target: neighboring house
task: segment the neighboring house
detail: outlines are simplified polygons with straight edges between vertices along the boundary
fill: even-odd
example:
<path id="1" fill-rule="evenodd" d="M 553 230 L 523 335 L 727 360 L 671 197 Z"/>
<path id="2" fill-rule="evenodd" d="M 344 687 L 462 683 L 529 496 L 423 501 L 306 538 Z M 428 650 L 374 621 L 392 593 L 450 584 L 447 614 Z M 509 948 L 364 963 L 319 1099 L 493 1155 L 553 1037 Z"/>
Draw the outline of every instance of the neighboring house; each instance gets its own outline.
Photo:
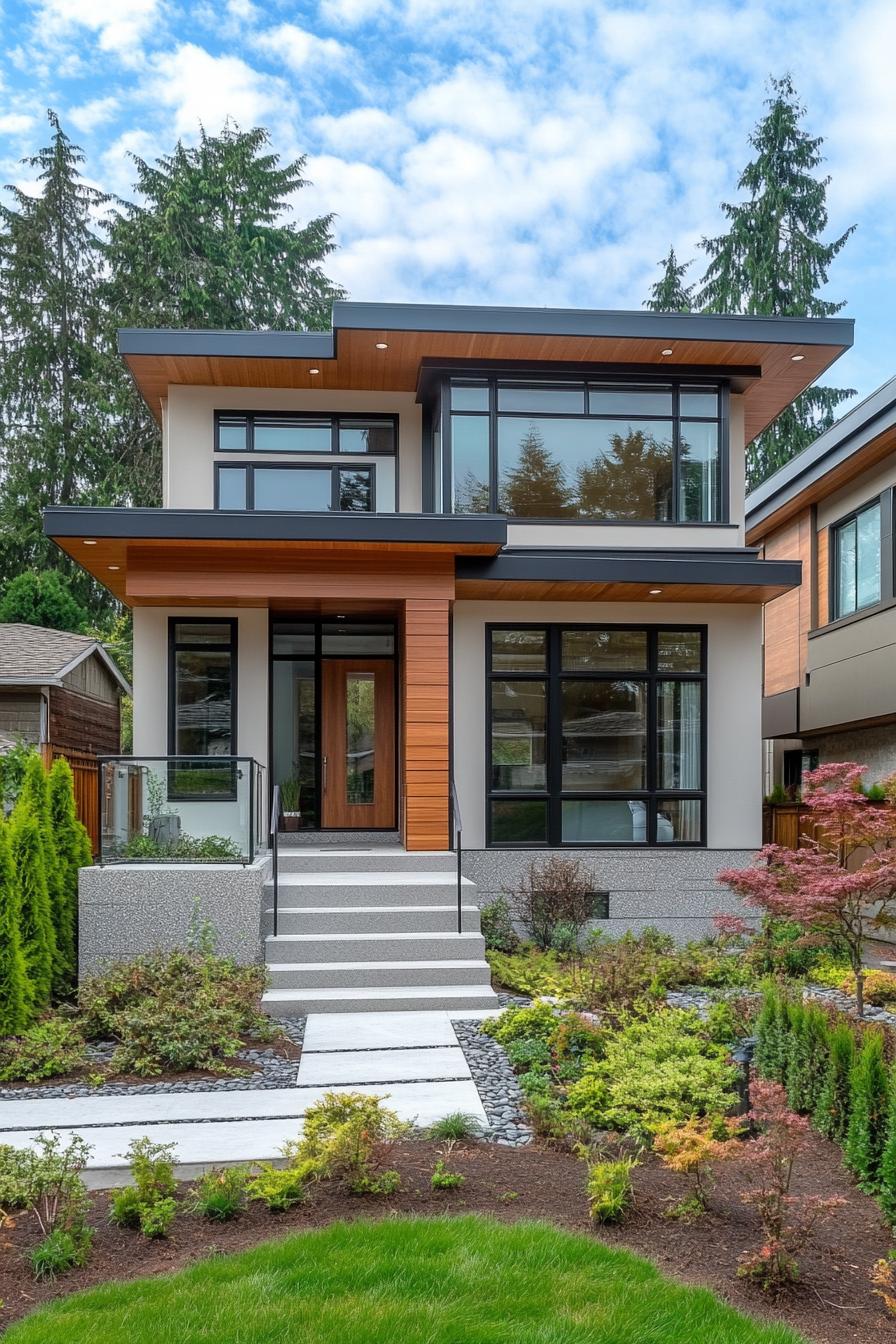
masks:
<path id="1" fill-rule="evenodd" d="M 468 974 L 479 986 L 483 971 L 476 904 L 517 881 L 531 861 L 559 851 L 583 857 L 608 901 L 609 929 L 656 923 L 684 938 L 700 932 L 728 897 L 714 882 L 719 867 L 747 863 L 760 841 L 761 605 L 799 586 L 799 559 L 765 559 L 744 540 L 744 447 L 852 343 L 851 321 L 337 302 L 329 333 L 121 331 L 120 352 L 163 433 L 162 509 L 49 508 L 45 532 L 134 612 L 134 752 L 105 783 L 105 857 L 159 856 L 214 834 L 231 838 L 244 862 L 223 898 L 225 874 L 170 873 L 156 885 L 131 865 L 91 872 L 81 900 L 85 959 L 133 946 L 126 920 L 113 929 L 111 903 L 126 889 L 140 908 L 139 939 L 180 937 L 197 893 L 234 955 L 259 956 L 260 900 L 270 861 L 261 852 L 273 784 L 279 785 L 285 835 L 278 880 L 290 897 L 266 957 L 278 965 L 276 1002 L 317 1002 L 312 986 L 324 986 L 340 1007 L 395 996 Z M 468 955 L 440 907 L 461 817 Z M 417 873 L 417 905 L 404 911 L 397 874 Z M 343 855 L 333 839 L 365 852 Z"/>
<path id="2" fill-rule="evenodd" d="M 870 783 L 896 771 L 896 593 L 893 519 L 896 482 L 896 381 L 894 377 L 854 408 L 809 447 L 750 494 L 746 504 L 747 539 L 769 560 L 800 559 L 803 573 L 802 585 L 768 603 L 765 609 L 763 735 L 766 742 L 766 793 L 776 784 L 794 793 L 804 770 L 820 763 L 845 760 L 868 763 Z"/>
<path id="3" fill-rule="evenodd" d="M 129 684 L 100 642 L 92 637 L 20 623 L 0 623 L 0 754 L 20 742 L 40 747 L 47 763 L 60 754 L 69 759 L 75 773 L 75 789 L 79 815 L 96 845 L 98 839 L 97 812 L 96 756 L 117 754 L 121 747 L 121 698 L 130 692 Z"/>

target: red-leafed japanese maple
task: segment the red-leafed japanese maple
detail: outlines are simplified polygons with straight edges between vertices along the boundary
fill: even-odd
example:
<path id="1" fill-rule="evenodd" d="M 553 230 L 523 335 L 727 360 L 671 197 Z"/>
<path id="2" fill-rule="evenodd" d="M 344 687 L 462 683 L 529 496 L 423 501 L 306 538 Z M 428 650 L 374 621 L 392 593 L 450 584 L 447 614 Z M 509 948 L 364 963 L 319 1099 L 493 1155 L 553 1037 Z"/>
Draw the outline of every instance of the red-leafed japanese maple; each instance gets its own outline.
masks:
<path id="1" fill-rule="evenodd" d="M 826 932 L 836 936 L 847 952 L 855 979 L 858 1015 L 864 1012 L 862 951 L 868 933 L 896 924 L 896 792 L 896 775 L 883 782 L 887 803 L 871 802 L 860 789 L 867 766 L 849 762 L 824 764 L 804 777 L 803 801 L 809 813 L 815 837 L 796 850 L 769 844 L 758 853 L 755 866 L 743 870 L 729 869 L 721 871 L 718 878 L 750 903 L 770 914 L 797 922 L 810 933 Z"/>

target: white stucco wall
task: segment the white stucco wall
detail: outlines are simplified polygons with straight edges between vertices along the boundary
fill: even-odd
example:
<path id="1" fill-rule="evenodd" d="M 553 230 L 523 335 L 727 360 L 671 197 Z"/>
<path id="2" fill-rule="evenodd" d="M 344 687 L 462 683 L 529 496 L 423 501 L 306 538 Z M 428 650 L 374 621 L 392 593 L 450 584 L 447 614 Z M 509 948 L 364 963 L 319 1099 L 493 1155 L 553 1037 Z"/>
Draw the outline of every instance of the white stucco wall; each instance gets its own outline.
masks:
<path id="1" fill-rule="evenodd" d="M 253 388 L 224 388 L 171 385 L 163 420 L 163 503 L 166 508 L 214 508 L 214 414 L 215 410 L 306 411 L 313 413 L 348 412 L 359 414 L 394 414 L 399 416 L 398 476 L 398 511 L 420 512 L 422 504 L 421 459 L 422 412 L 412 393 L 349 391 L 318 391 Z M 233 465 L 246 461 L 271 463 L 324 461 L 332 464 L 333 456 L 317 458 L 307 455 L 218 453 L 216 461 Z M 377 462 L 378 510 L 391 511 L 382 501 L 387 497 L 387 479 L 394 468 L 391 460 L 345 454 L 338 459 L 343 465 Z"/>
<path id="2" fill-rule="evenodd" d="M 486 721 L 485 624 L 521 622 L 704 624 L 708 627 L 707 708 L 708 719 L 707 844 L 712 849 L 753 849 L 761 843 L 762 742 L 760 717 L 761 695 L 761 608 L 750 605 L 651 604 L 648 613 L 644 604 L 610 603 L 458 602 L 454 606 L 453 649 L 454 771 L 464 826 L 464 848 L 477 849 L 485 845 L 485 759 Z"/>

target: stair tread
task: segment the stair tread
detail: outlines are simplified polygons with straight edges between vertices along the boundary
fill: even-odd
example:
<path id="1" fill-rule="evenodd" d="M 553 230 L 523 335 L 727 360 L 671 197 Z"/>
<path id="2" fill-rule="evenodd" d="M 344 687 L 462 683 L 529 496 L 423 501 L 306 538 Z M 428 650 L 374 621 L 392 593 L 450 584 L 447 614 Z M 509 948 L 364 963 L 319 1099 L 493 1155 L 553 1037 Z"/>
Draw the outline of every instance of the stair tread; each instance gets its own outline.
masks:
<path id="1" fill-rule="evenodd" d="M 329 972 L 343 970 L 360 970 L 369 968 L 377 970 L 389 969 L 456 968 L 480 968 L 488 964 L 483 958 L 460 959 L 399 961 L 295 962 L 280 962 L 272 964 L 271 969 L 296 972 L 325 970 Z"/>
<path id="2" fill-rule="evenodd" d="M 420 870 L 394 871 L 388 870 L 369 872 L 345 870 L 330 872 L 283 872 L 278 875 L 278 885 L 283 886 L 346 886 L 350 887 L 371 886 L 457 886 L 457 873 L 451 870 L 435 871 Z M 462 888 L 474 888 L 475 884 L 465 876 L 461 881 Z M 273 886 L 273 879 L 267 879 L 266 886 Z"/>
<path id="3" fill-rule="evenodd" d="M 300 934 L 270 934 L 265 937 L 267 942 L 284 942 L 288 941 L 305 942 L 325 940 L 330 941 L 366 940 L 375 941 L 410 939 L 459 938 L 482 939 L 481 933 L 467 930 L 460 933 L 455 931 L 415 932 L 402 931 L 373 933 L 369 932 L 304 933 Z"/>
<path id="4" fill-rule="evenodd" d="M 361 914 L 374 912 L 378 914 L 389 913 L 411 914 L 416 911 L 456 911 L 456 905 L 437 905 L 421 903 L 412 905 L 379 905 L 371 906 L 345 905 L 318 907 L 314 906 L 278 906 L 279 915 L 292 914 L 310 915 Z M 461 909 L 467 912 L 480 910 L 477 905 L 462 903 Z M 270 907 L 264 912 L 272 915 L 274 908 Z"/>
<path id="5" fill-rule="evenodd" d="M 462 998 L 496 998 L 494 991 L 484 985 L 449 985 L 419 986 L 322 988 L 269 990 L 263 995 L 263 1001 L 271 999 L 284 1000 L 316 999 L 351 999 L 417 997 Z"/>

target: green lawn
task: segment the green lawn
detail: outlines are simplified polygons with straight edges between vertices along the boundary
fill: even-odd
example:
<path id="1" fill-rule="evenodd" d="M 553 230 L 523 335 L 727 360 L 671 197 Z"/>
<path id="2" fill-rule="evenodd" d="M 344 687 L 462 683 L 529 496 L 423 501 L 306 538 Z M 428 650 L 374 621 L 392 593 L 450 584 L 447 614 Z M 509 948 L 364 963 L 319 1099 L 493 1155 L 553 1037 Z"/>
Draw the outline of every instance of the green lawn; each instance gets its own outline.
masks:
<path id="1" fill-rule="evenodd" d="M 798 1344 L 799 1337 L 783 1326 L 761 1326 L 720 1303 L 710 1292 L 674 1285 L 643 1259 L 538 1223 L 508 1225 L 468 1217 L 437 1219 L 401 1219 L 343 1224 L 265 1244 L 242 1254 L 213 1258 L 177 1275 L 112 1284 L 64 1299 L 39 1311 L 8 1331 L 7 1344 L 260 1344 L 497 1344 Z"/>

